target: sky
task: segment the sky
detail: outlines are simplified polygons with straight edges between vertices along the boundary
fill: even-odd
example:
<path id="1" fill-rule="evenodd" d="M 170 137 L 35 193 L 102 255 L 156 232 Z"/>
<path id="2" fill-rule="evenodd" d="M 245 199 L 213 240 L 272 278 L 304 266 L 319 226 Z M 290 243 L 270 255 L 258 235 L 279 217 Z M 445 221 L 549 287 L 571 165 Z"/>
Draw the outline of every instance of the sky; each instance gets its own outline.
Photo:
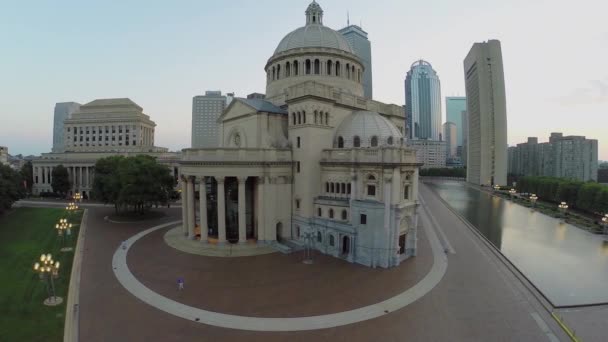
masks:
<path id="1" fill-rule="evenodd" d="M 0 0 L 0 145 L 8 146 L 10 154 L 37 154 L 50 151 L 52 144 L 53 109 L 56 102 L 75 101 L 83 104 L 98 98 L 127 97 L 139 104 L 156 123 L 155 145 L 177 150 L 190 146 L 192 97 L 208 90 L 220 90 L 241 96 L 265 90 L 264 66 L 283 36 L 306 23 L 304 12 L 310 0 L 152 1 L 64 1 L 60 0 L 20 1 Z M 443 96 L 465 95 L 462 62 L 474 42 L 499 39 L 502 45 L 507 101 L 508 141 L 511 146 L 535 135 L 543 143 L 553 131 L 569 135 L 582 135 L 599 140 L 599 160 L 608 160 L 608 27 L 604 24 L 608 3 L 598 0 L 508 0 L 440 0 L 418 1 L 388 0 L 318 0 L 324 11 L 324 24 L 336 30 L 345 26 L 348 11 L 352 24 L 360 24 L 368 32 L 372 47 L 374 99 L 389 103 L 404 105 L 404 78 L 411 64 L 418 59 L 426 59 L 439 74 Z"/>

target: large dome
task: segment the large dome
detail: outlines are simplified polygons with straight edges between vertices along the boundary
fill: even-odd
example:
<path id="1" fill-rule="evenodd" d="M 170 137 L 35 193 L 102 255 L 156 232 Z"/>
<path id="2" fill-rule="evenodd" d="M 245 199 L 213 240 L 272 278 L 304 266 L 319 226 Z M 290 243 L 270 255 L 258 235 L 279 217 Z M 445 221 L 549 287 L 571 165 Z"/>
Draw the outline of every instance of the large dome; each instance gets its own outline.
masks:
<path id="1" fill-rule="evenodd" d="M 342 35 L 336 31 L 320 24 L 311 24 L 299 28 L 291 32 L 284 37 L 278 45 L 275 51 L 275 54 L 296 48 L 315 47 L 320 47 L 333 48 L 353 53 L 353 51 L 350 45 Z"/>
<path id="2" fill-rule="evenodd" d="M 334 137 L 334 146 L 340 148 L 390 146 L 401 146 L 403 143 L 403 136 L 397 127 L 390 121 L 386 118 L 375 112 L 367 111 L 357 111 L 345 118 L 336 130 Z M 360 142 L 357 143 L 357 137 Z"/>
<path id="3" fill-rule="evenodd" d="M 313 0 L 305 12 L 306 16 L 306 25 L 295 30 L 286 35 L 281 41 L 275 50 L 275 54 L 296 48 L 317 47 L 333 48 L 349 52 L 354 53 L 350 45 L 341 34 L 327 27 L 323 26 L 323 11 L 319 4 Z"/>

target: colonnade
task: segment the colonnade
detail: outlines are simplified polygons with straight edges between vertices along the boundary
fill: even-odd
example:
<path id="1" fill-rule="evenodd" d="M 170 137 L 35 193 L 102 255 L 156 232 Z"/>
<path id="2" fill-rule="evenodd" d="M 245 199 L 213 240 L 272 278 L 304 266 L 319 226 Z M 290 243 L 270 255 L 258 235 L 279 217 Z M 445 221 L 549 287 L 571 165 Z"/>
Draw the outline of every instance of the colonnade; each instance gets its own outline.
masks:
<path id="1" fill-rule="evenodd" d="M 200 241 L 207 244 L 209 238 L 208 234 L 207 199 L 206 177 L 182 176 L 180 180 L 182 207 L 182 213 L 184 234 L 190 239 L 195 239 L 195 234 L 194 230 L 196 225 L 195 219 L 196 217 L 195 184 L 199 185 L 199 222 L 201 236 Z M 214 178 L 217 184 L 217 206 L 218 228 L 218 243 L 223 244 L 227 243 L 226 222 L 225 176 L 215 176 Z M 246 243 L 246 203 L 245 196 L 247 176 L 236 177 L 238 184 L 238 243 Z M 263 212 L 263 191 L 264 177 L 257 177 L 257 197 L 256 201 L 258 205 L 257 218 L 258 227 L 260 227 L 264 221 Z M 262 229 L 258 229 L 258 240 L 264 239 L 264 235 Z"/>
<path id="2" fill-rule="evenodd" d="M 93 182 L 93 166 L 86 166 L 67 166 L 70 184 L 73 190 L 82 189 L 88 189 L 92 188 Z M 52 173 L 55 166 L 36 166 L 34 170 L 34 182 L 37 184 L 51 186 L 52 182 Z"/>

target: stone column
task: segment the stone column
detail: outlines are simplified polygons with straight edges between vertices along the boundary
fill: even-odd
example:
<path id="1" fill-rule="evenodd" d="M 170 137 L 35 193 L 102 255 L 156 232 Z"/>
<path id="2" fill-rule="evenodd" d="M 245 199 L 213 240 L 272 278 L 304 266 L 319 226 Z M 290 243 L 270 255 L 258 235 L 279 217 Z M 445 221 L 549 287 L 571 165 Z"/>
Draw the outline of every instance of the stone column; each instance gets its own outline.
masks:
<path id="1" fill-rule="evenodd" d="M 51 167 L 49 167 L 49 184 L 52 185 L 53 176 L 52 175 L 53 168 Z"/>
<path id="2" fill-rule="evenodd" d="M 242 244 L 246 243 L 246 220 L 245 215 L 246 211 L 245 196 L 245 188 L 247 177 L 238 177 L 238 215 L 239 237 L 239 243 Z"/>
<path id="3" fill-rule="evenodd" d="M 217 199 L 218 221 L 218 243 L 223 245 L 226 241 L 226 232 L 225 209 L 225 199 L 224 184 L 225 180 L 224 177 L 215 177 L 217 184 Z"/>
<path id="4" fill-rule="evenodd" d="M 390 214 L 391 202 L 392 194 L 391 196 L 392 180 L 393 182 L 392 175 L 385 175 L 384 180 L 384 203 L 385 207 L 384 220 L 384 234 L 387 240 L 387 244 L 382 248 L 386 248 L 386 258 L 381 262 L 389 262 L 392 249 L 393 249 L 392 237 L 390 233 L 390 222 L 391 218 Z"/>
<path id="5" fill-rule="evenodd" d="M 208 230 L 207 207 L 207 201 L 206 188 L 205 177 L 201 177 L 199 185 L 200 209 L 199 207 L 200 215 L 200 224 L 201 234 L 200 243 L 207 243 L 208 237 Z"/>
<path id="6" fill-rule="evenodd" d="M 83 186 L 83 169 L 81 165 L 79 168 L 79 183 L 78 181 L 80 191 L 78 192 L 82 192 L 81 190 Z"/>
<path id="7" fill-rule="evenodd" d="M 184 176 L 180 176 L 180 187 L 181 191 L 180 191 L 182 207 L 182 228 L 184 235 L 187 235 L 188 230 L 187 223 L 187 213 L 186 186 L 186 182 Z"/>
<path id="8" fill-rule="evenodd" d="M 187 199 L 188 205 L 187 210 L 188 232 L 188 239 L 194 239 L 195 214 L 194 209 L 195 205 L 194 192 L 194 183 L 192 177 L 187 177 Z"/>
<path id="9" fill-rule="evenodd" d="M 267 240 L 265 233 L 266 229 L 265 220 L 264 192 L 265 177 L 261 176 L 257 178 L 257 211 L 258 209 L 257 216 L 257 235 L 258 243 L 261 241 Z"/>

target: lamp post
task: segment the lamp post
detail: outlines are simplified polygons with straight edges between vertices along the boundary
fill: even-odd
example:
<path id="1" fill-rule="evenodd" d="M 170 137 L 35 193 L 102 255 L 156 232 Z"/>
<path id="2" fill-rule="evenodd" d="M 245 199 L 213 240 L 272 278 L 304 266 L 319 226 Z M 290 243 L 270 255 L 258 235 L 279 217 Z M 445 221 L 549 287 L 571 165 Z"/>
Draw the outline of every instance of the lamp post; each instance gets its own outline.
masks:
<path id="1" fill-rule="evenodd" d="M 603 232 L 604 234 L 608 234 L 608 212 L 607 215 L 606 213 L 602 219 Z"/>
<path id="2" fill-rule="evenodd" d="M 530 196 L 530 200 L 532 204 L 533 209 L 534 208 L 538 199 L 539 198 L 535 195 L 537 194 L 533 194 Z"/>
<path id="3" fill-rule="evenodd" d="M 313 236 L 312 232 L 306 232 L 302 235 L 305 241 L 305 257 L 303 261 L 304 264 L 313 264 L 312 251 L 312 246 Z"/>
<path id="4" fill-rule="evenodd" d="M 80 192 L 76 192 L 74 195 L 74 200 L 75 202 L 79 202 L 80 201 L 81 203 L 82 197 Z"/>
<path id="5" fill-rule="evenodd" d="M 500 190 L 500 186 L 498 185 L 494 185 L 493 188 L 495 192 L 498 192 Z"/>
<path id="6" fill-rule="evenodd" d="M 568 208 L 568 206 L 566 202 L 561 202 L 558 206 L 560 212 L 562 217 L 564 220 L 565 221 L 566 212 Z"/>
<path id="7" fill-rule="evenodd" d="M 73 250 L 73 248 L 71 247 L 65 246 L 66 242 L 66 240 L 71 234 L 72 224 L 68 223 L 67 219 L 60 219 L 58 223 L 55 225 L 55 229 L 57 229 L 58 235 L 62 239 L 62 243 L 63 247 L 59 250 L 62 252 L 68 252 Z"/>
<path id="8" fill-rule="evenodd" d="M 516 190 L 512 188 L 512 190 L 511 188 L 509 192 L 511 199 L 512 201 L 514 196 L 515 196 L 516 192 Z"/>
<path id="9" fill-rule="evenodd" d="M 44 304 L 48 306 L 55 306 L 60 304 L 64 301 L 61 297 L 57 297 L 55 291 L 54 280 L 58 277 L 60 265 L 58 261 L 54 261 L 51 254 L 42 254 L 40 258 L 40 262 L 36 262 L 33 267 L 34 271 L 39 274 L 41 280 L 44 281 L 47 289 L 47 293 L 49 297 L 44 300 Z"/>

